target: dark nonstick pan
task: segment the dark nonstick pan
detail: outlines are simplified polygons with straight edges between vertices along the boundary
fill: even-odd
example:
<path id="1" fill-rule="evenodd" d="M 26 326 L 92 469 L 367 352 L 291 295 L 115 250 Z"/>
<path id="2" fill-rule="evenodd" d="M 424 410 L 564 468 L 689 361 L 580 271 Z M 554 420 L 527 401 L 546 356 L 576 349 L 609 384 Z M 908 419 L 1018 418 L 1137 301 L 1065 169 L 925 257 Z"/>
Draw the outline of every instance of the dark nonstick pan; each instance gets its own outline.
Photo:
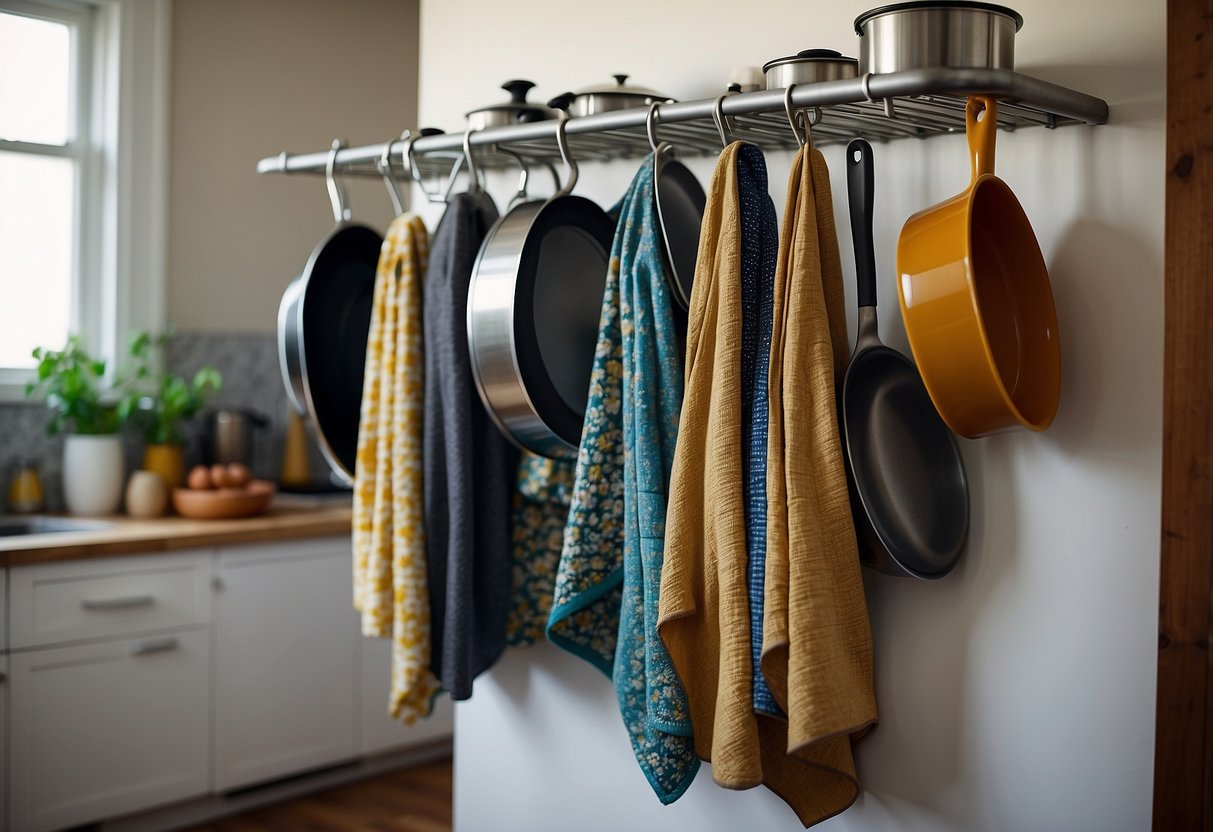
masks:
<path id="1" fill-rule="evenodd" d="M 349 222 L 349 212 L 332 168 L 339 145 L 335 144 L 327 173 L 329 190 L 337 225 L 334 231 L 314 249 L 302 274 L 285 291 L 279 311 L 279 345 L 281 366 L 291 402 L 305 415 L 309 429 L 333 472 L 348 483 L 353 482 L 366 349 L 377 266 L 383 238 L 368 226 Z"/>
<path id="2" fill-rule="evenodd" d="M 964 466 L 953 436 L 936 411 L 914 364 L 905 356 L 880 342 L 876 309 L 877 287 L 872 231 L 874 180 L 871 145 L 859 138 L 848 145 L 846 159 L 850 211 L 857 270 L 858 328 L 856 347 L 846 371 L 842 397 L 842 423 L 852 501 L 863 563 L 887 574 L 932 579 L 942 578 L 954 567 L 966 543 L 969 523 L 969 498 Z"/>
<path id="3" fill-rule="evenodd" d="M 654 156 L 654 186 L 657 214 L 660 225 L 664 259 L 667 267 L 667 282 L 675 302 L 684 312 L 689 309 L 701 227 L 706 201 L 705 191 L 690 170 L 674 158 L 674 147 L 668 142 L 658 142 L 655 129 L 655 121 L 660 105 L 659 101 L 651 104 L 646 122 L 646 130 Z"/>

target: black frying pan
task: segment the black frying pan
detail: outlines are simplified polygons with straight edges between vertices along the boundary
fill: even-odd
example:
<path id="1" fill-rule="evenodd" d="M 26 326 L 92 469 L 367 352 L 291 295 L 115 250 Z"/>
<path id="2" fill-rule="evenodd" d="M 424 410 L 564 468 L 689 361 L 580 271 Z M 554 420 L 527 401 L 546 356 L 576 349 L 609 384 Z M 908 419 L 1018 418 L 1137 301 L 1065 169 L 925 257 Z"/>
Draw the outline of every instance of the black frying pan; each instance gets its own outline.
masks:
<path id="1" fill-rule="evenodd" d="M 313 252 L 303 272 L 285 291 L 279 313 L 279 342 L 281 367 L 292 402 L 305 416 L 309 428 L 334 474 L 352 484 L 355 464 L 367 338 L 369 333 L 375 277 L 383 238 L 368 226 L 349 222 L 349 213 L 332 170 L 338 146 L 335 142 L 327 174 L 337 227 Z"/>
<path id="2" fill-rule="evenodd" d="M 952 434 L 937 413 L 914 364 L 903 354 L 880 343 L 876 310 L 877 283 L 872 231 L 874 181 L 871 145 L 858 138 L 848 145 L 846 159 L 852 231 L 857 266 L 858 330 L 856 346 L 845 375 L 842 398 L 842 423 L 853 507 L 863 563 L 887 574 L 933 579 L 941 578 L 953 568 L 966 544 L 969 521 L 968 487 L 962 461 Z"/>

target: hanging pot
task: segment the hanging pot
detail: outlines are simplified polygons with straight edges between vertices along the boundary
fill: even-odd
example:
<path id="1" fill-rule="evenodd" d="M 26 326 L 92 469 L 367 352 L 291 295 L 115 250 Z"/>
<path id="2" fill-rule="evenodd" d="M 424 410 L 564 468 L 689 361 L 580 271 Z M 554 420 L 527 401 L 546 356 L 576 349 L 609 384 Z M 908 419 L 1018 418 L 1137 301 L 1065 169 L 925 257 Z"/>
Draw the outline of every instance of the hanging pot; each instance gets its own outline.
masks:
<path id="1" fill-rule="evenodd" d="M 570 195 L 577 178 L 577 167 L 569 154 L 563 119 L 557 126 L 557 141 L 570 174 L 562 187 L 550 200 L 525 202 L 511 209 L 491 227 L 475 262 L 467 306 L 468 343 L 474 379 L 484 406 L 501 431 L 518 446 L 544 456 L 572 458 L 577 452 L 584 416 L 615 222 L 598 205 L 584 198 Z"/>
<path id="2" fill-rule="evenodd" d="M 291 403 L 305 416 L 308 427 L 335 476 L 349 484 L 353 481 L 361 403 L 364 365 L 376 271 L 383 238 L 370 227 L 350 222 L 350 214 L 335 175 L 335 160 L 342 143 L 334 142 L 325 174 L 337 227 L 314 249 L 302 274 L 285 290 L 278 314 L 280 365 Z"/>
<path id="3" fill-rule="evenodd" d="M 668 103 L 676 100 L 653 90 L 625 83 L 629 76 L 625 74 L 614 74 L 616 83 L 592 86 L 575 92 L 568 92 L 554 98 L 547 103 L 549 107 L 566 111 L 570 117 L 580 117 L 605 112 L 647 106 L 653 103 Z"/>
<path id="4" fill-rule="evenodd" d="M 1022 207 L 1007 184 L 993 174 L 998 103 L 991 97 L 971 96 L 965 109 L 972 175 L 970 186 L 958 195 L 910 217 L 902 228 L 898 245 L 899 296 L 908 339 L 927 389 L 941 416 L 954 431 L 971 439 L 1022 427 L 1041 432 L 1052 423 L 1059 403 L 1061 370 L 1057 319 L 1047 270 L 1037 239 Z"/>

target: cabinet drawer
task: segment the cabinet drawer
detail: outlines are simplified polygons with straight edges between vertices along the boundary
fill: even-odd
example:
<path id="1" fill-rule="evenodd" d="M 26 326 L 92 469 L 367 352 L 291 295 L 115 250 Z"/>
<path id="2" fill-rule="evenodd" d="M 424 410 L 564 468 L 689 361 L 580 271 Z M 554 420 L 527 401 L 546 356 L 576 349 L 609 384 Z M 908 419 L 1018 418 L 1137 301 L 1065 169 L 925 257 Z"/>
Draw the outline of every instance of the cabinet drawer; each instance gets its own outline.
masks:
<path id="1" fill-rule="evenodd" d="M 177 626 L 205 623 L 209 620 L 211 560 L 208 552 L 125 558 L 20 567 L 11 570 L 11 649 L 20 649 L 79 640 L 123 636 Z"/>
<path id="2" fill-rule="evenodd" d="M 204 794 L 208 791 L 209 698 L 208 694 L 209 636 L 204 627 L 168 634 L 158 633 L 94 644 L 44 649 L 10 655 L 10 825 L 14 832 L 37 832 L 82 824 Z"/>

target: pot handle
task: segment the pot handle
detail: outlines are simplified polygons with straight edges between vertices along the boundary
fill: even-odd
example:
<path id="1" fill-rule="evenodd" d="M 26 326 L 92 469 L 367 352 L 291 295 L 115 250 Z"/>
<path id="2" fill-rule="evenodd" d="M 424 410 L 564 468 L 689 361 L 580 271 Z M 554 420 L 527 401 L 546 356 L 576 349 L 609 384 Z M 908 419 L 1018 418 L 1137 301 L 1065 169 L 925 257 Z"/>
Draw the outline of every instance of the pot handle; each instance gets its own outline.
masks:
<path id="1" fill-rule="evenodd" d="M 982 175 L 995 173 L 995 154 L 997 123 L 997 101 L 993 96 L 975 95 L 968 97 L 965 110 L 967 135 L 971 161 L 971 177 L 974 182 Z M 984 110 L 985 115 L 978 121 L 978 115 Z"/>

